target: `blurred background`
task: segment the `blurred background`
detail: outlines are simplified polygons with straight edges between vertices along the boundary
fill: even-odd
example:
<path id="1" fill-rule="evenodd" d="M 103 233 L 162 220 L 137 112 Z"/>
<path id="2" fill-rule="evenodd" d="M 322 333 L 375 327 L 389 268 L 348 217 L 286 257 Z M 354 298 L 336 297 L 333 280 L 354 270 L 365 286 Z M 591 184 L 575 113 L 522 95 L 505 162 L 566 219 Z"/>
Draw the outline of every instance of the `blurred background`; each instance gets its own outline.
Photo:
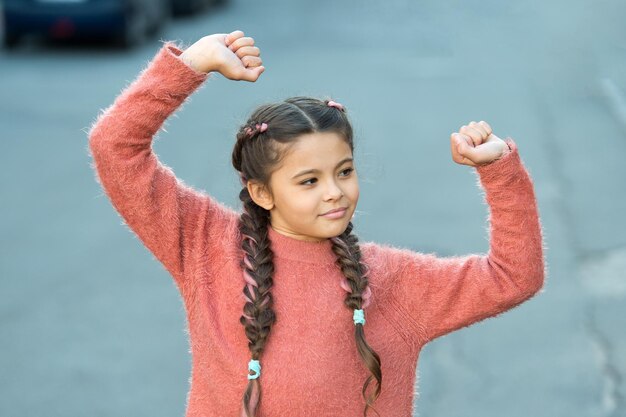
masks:
<path id="1" fill-rule="evenodd" d="M 488 212 L 473 168 L 452 162 L 448 136 L 472 120 L 487 120 L 499 137 L 512 137 L 535 184 L 547 251 L 548 274 L 543 292 L 515 309 L 433 341 L 420 353 L 414 415 L 434 417 L 479 416 L 626 416 L 626 163 L 626 2 L 618 0 L 495 1 L 323 0 L 316 1 L 188 0 L 6 0 L 0 3 L 3 48 L 0 52 L 0 257 L 0 416 L 184 416 L 190 361 L 183 304 L 171 277 L 124 225 L 101 189 L 90 166 L 86 133 L 98 114 L 139 74 L 167 39 L 189 45 L 204 35 L 240 29 L 256 39 L 266 70 L 257 83 L 233 82 L 217 75 L 168 121 L 153 146 L 162 161 L 188 184 L 207 191 L 231 207 L 238 207 L 238 182 L 229 160 L 236 130 L 258 103 L 301 94 L 332 97 L 345 105 L 354 124 L 362 191 L 355 226 L 362 241 L 374 241 L 445 256 L 488 252 Z"/>

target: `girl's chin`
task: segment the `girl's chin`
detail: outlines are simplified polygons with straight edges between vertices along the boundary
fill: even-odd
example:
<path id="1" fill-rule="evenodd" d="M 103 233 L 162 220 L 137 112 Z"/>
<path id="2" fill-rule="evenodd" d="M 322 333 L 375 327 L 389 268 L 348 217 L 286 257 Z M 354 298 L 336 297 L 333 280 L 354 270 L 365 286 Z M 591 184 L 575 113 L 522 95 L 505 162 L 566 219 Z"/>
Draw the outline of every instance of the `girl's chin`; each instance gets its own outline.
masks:
<path id="1" fill-rule="evenodd" d="M 350 220 L 346 219 L 342 221 L 337 221 L 332 224 L 333 225 L 328 225 L 325 229 L 324 237 L 327 238 L 331 238 L 336 237 L 342 234 L 346 229 Z"/>
<path id="2" fill-rule="evenodd" d="M 309 225 L 308 230 L 297 230 L 297 228 L 292 228 L 288 231 L 280 227 L 273 227 L 278 233 L 295 238 L 295 239 L 307 241 L 317 242 L 336 237 L 342 234 L 346 229 L 350 220 L 348 217 L 347 217 L 329 222 L 324 219 L 319 219 L 324 222 L 319 224 L 312 231 Z"/>

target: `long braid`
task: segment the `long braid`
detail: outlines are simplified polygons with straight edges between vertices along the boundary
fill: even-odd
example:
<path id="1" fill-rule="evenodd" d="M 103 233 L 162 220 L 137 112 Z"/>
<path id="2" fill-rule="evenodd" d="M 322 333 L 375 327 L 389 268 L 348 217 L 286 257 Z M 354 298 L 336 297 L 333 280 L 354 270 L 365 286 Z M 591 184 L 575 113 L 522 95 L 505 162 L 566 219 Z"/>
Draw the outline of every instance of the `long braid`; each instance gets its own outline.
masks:
<path id="1" fill-rule="evenodd" d="M 344 232 L 337 237 L 331 239 L 333 252 L 337 255 L 337 263 L 346 279 L 341 285 L 347 293 L 344 303 L 350 310 L 361 309 L 368 306 L 371 293 L 368 283 L 368 267 L 361 262 L 361 252 L 356 235 L 352 234 L 353 225 L 351 221 Z M 355 338 L 358 351 L 371 374 L 366 380 L 363 386 L 362 394 L 366 402 L 363 416 L 367 416 L 367 412 L 370 407 L 379 415 L 378 411 L 371 405 L 380 396 L 382 381 L 381 361 L 379 356 L 366 342 L 363 324 L 355 324 Z M 368 398 L 366 394 L 367 388 L 374 377 L 378 381 L 374 394 Z"/>
<path id="2" fill-rule="evenodd" d="M 242 237 L 243 258 L 241 264 L 246 284 L 243 289 L 244 297 L 247 301 L 244 307 L 244 312 L 239 321 L 245 328 L 245 332 L 249 342 L 248 346 L 252 354 L 252 359 L 259 360 L 262 354 L 272 326 L 277 321 L 273 309 L 273 302 L 270 290 L 273 284 L 272 276 L 274 271 L 273 258 L 268 235 L 269 213 L 253 202 L 247 189 L 244 187 L 240 193 L 240 199 L 243 204 L 243 209 L 240 219 L 239 227 Z M 261 400 L 261 388 L 259 378 L 250 379 L 242 399 L 243 403 L 242 417 L 253 417 Z"/>

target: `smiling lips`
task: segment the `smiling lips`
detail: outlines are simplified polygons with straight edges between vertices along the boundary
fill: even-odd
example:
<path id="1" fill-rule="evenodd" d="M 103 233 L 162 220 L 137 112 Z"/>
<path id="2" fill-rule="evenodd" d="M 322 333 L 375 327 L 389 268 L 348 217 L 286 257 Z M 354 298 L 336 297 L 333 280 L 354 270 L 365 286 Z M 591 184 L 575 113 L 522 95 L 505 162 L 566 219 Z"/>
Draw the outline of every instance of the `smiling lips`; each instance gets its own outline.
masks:
<path id="1" fill-rule="evenodd" d="M 331 210 L 321 215 L 323 217 L 331 219 L 337 219 L 343 217 L 347 211 L 347 207 L 341 207 L 343 208 L 339 208 Z"/>

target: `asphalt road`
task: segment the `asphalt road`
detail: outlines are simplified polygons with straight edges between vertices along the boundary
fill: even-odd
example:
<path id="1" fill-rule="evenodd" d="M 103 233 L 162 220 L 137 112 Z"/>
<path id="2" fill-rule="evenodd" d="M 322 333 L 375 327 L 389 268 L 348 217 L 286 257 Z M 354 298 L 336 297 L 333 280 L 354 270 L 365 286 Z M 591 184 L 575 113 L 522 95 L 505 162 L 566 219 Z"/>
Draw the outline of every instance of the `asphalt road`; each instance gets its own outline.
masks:
<path id="1" fill-rule="evenodd" d="M 202 35 L 239 29 L 256 38 L 267 70 L 257 83 L 232 82 L 217 75 L 170 120 L 154 145 L 160 158 L 188 184 L 205 190 L 235 208 L 238 183 L 228 161 L 237 126 L 258 103 L 298 94 L 329 95 L 348 107 L 357 135 L 357 154 L 362 187 L 356 226 L 362 240 L 371 240 L 444 256 L 488 252 L 487 213 L 472 168 L 455 164 L 450 158 L 449 135 L 471 120 L 487 120 L 499 137 L 512 136 L 535 183 L 547 248 L 548 278 L 542 293 L 515 309 L 432 342 L 420 354 L 415 415 L 433 417 L 479 416 L 484 417 L 626 416 L 626 163 L 626 3 L 619 1 L 500 2 L 496 1 L 327 1 L 307 2 L 246 0 L 192 18 L 170 22 L 159 38 L 192 43 Z M 190 368 L 183 304 L 169 275 L 123 224 L 95 180 L 87 150 L 87 130 L 96 117 L 153 57 L 161 44 L 157 37 L 131 52 L 90 46 L 64 47 L 29 43 L 11 53 L 0 51 L 0 209 L 0 416 L 183 416 Z"/>

